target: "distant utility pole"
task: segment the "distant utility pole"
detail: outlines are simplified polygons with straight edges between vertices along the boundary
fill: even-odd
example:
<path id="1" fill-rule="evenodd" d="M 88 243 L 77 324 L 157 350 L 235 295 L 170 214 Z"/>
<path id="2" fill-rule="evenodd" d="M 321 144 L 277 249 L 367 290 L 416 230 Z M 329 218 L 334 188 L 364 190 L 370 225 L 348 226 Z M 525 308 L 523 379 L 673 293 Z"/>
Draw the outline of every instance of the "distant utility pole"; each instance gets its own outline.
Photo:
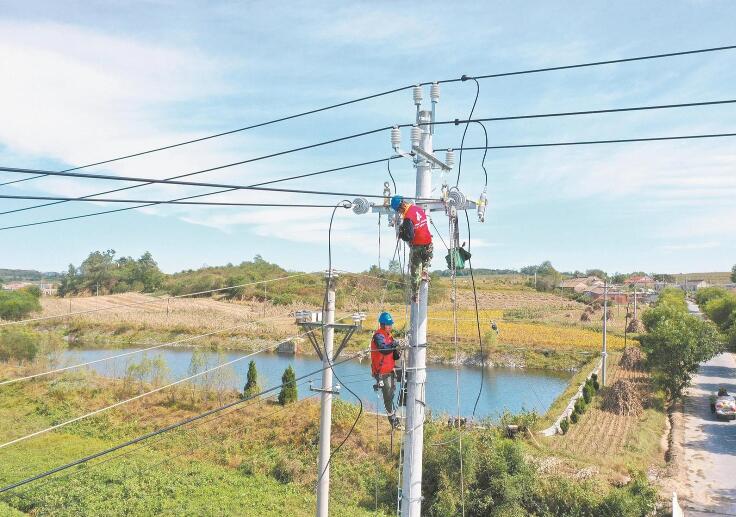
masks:
<path id="1" fill-rule="evenodd" d="M 601 376 L 602 386 L 606 386 L 607 355 L 607 319 L 608 283 L 606 278 L 604 282 L 604 293 L 603 316 L 603 336 L 602 349 L 603 347 L 602 356 L 602 369 Z"/>
<path id="2" fill-rule="evenodd" d="M 339 389 L 333 391 L 333 374 L 331 366 L 333 358 L 335 304 L 335 293 L 336 273 L 328 271 L 326 279 L 327 284 L 327 296 L 326 311 L 323 317 L 324 348 L 321 393 L 321 403 L 318 469 L 317 502 L 316 517 L 328 517 L 330 472 L 328 463 L 330 459 L 332 399 L 333 393 L 339 393 Z"/>
<path id="3" fill-rule="evenodd" d="M 335 291 L 338 274 L 334 270 L 326 272 L 327 292 L 326 305 L 321 316 L 321 321 L 315 321 L 317 315 L 309 311 L 300 311 L 296 313 L 297 324 L 306 330 L 306 334 L 323 365 L 322 374 L 322 383 L 320 388 L 313 388 L 310 380 L 310 390 L 321 392 L 321 400 L 317 484 L 317 504 L 316 513 L 317 517 L 329 517 L 329 493 L 330 471 L 329 464 L 331 453 L 332 396 L 340 394 L 340 385 L 333 386 L 333 378 L 332 365 L 347 344 L 358 325 L 340 324 L 335 324 Z M 334 345 L 334 336 L 336 328 L 346 332 L 337 351 L 333 353 Z M 324 338 L 323 348 L 320 346 L 313 332 L 321 328 Z"/>
<path id="4" fill-rule="evenodd" d="M 637 285 L 638 284 L 634 283 L 634 320 L 638 320 L 637 313 Z"/>

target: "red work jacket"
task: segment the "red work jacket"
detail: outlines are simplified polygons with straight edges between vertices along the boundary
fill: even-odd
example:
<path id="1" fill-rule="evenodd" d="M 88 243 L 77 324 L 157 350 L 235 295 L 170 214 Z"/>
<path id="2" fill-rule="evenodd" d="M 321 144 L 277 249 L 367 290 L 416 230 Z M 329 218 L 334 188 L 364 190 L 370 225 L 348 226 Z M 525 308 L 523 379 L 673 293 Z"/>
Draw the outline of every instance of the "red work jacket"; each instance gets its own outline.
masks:
<path id="1" fill-rule="evenodd" d="M 393 355 L 395 343 L 391 333 L 383 328 L 379 328 L 376 332 L 371 342 L 371 368 L 373 376 L 386 374 L 392 372 L 395 366 L 394 353 Z M 384 350 L 385 354 L 381 352 L 375 338 L 379 334 L 383 335 L 384 345 Z M 385 348 L 391 349 L 386 352 Z"/>
<path id="2" fill-rule="evenodd" d="M 432 237 L 428 227 L 428 220 L 425 212 L 419 205 L 411 205 L 404 214 L 404 218 L 412 221 L 414 228 L 414 237 L 411 243 L 412 246 L 421 245 L 426 245 L 432 243 Z"/>

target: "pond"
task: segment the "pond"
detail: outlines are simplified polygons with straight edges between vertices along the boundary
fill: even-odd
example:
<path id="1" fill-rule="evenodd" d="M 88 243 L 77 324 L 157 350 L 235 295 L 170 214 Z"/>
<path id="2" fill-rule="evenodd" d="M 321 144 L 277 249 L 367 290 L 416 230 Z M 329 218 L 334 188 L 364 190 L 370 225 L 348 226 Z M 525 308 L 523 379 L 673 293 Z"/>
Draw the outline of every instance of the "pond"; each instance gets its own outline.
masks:
<path id="1" fill-rule="evenodd" d="M 487 417 L 496 418 L 505 410 L 516 412 L 525 409 L 544 414 L 553 402 L 566 388 L 573 373 L 512 368 L 486 368 L 483 383 L 483 387 L 476 414 L 478 418 Z M 242 390 L 245 383 L 249 361 L 254 359 L 258 372 L 258 381 L 262 388 L 281 384 L 281 377 L 287 365 L 292 365 L 298 377 L 321 370 L 322 364 L 317 357 L 262 353 L 247 357 L 248 351 L 228 351 L 219 353 L 211 352 L 199 353 L 199 360 L 210 367 L 241 358 L 230 366 L 222 368 L 219 385 Z M 187 376 L 189 371 L 194 349 L 181 347 L 160 349 L 93 364 L 89 368 L 106 377 L 123 377 L 129 365 L 140 362 L 143 357 L 163 359 L 167 364 L 169 382 Z M 456 385 L 456 370 L 453 366 L 430 364 L 427 371 L 426 397 L 428 408 L 436 415 L 457 414 Z M 368 410 L 375 410 L 378 400 L 373 388 L 374 381 L 370 374 L 370 363 L 367 358 L 360 362 L 356 359 L 335 366 L 334 370 L 339 379 L 360 397 Z M 460 370 L 460 409 L 463 416 L 471 416 L 481 381 L 481 367 L 462 366 Z M 77 364 L 137 350 L 136 348 L 110 350 L 100 349 L 78 349 L 62 353 L 61 362 L 65 365 Z M 299 387 L 299 398 L 313 395 L 306 380 Z M 339 397 L 350 402 L 358 401 L 344 388 Z M 321 372 L 309 377 L 317 388 L 321 383 Z"/>

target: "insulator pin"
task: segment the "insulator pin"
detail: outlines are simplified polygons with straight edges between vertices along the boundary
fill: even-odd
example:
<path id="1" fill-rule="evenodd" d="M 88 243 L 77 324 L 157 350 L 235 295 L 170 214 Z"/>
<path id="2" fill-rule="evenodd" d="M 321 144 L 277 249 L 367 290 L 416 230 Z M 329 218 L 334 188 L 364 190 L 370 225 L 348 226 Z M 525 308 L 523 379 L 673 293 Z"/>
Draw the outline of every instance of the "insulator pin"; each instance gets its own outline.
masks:
<path id="1" fill-rule="evenodd" d="M 486 189 L 484 189 L 477 204 L 477 213 L 479 222 L 484 222 L 485 218 L 485 213 L 488 201 L 487 202 L 487 198 Z"/>

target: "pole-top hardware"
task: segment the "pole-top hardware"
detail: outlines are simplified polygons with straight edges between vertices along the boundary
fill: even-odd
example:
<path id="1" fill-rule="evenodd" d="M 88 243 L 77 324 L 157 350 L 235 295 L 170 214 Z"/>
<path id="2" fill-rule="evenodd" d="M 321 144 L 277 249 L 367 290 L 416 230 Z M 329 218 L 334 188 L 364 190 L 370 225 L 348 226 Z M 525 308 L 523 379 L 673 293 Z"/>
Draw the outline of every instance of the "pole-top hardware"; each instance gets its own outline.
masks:
<path id="1" fill-rule="evenodd" d="M 369 211 L 370 205 L 367 199 L 362 197 L 358 197 L 353 200 L 352 205 L 352 209 L 354 213 L 359 215 L 367 213 Z"/>
<path id="2" fill-rule="evenodd" d="M 416 106 L 420 106 L 423 98 L 423 91 L 421 85 L 417 85 L 413 87 L 413 97 L 414 103 Z"/>
<path id="3" fill-rule="evenodd" d="M 433 82 L 431 86 L 430 93 L 430 97 L 432 102 L 435 103 L 439 102 L 440 94 L 440 87 L 438 82 Z"/>
<path id="4" fill-rule="evenodd" d="M 325 278 L 330 279 L 335 279 L 339 277 L 337 270 L 333 269 L 329 270 L 325 270 L 324 275 Z"/>

